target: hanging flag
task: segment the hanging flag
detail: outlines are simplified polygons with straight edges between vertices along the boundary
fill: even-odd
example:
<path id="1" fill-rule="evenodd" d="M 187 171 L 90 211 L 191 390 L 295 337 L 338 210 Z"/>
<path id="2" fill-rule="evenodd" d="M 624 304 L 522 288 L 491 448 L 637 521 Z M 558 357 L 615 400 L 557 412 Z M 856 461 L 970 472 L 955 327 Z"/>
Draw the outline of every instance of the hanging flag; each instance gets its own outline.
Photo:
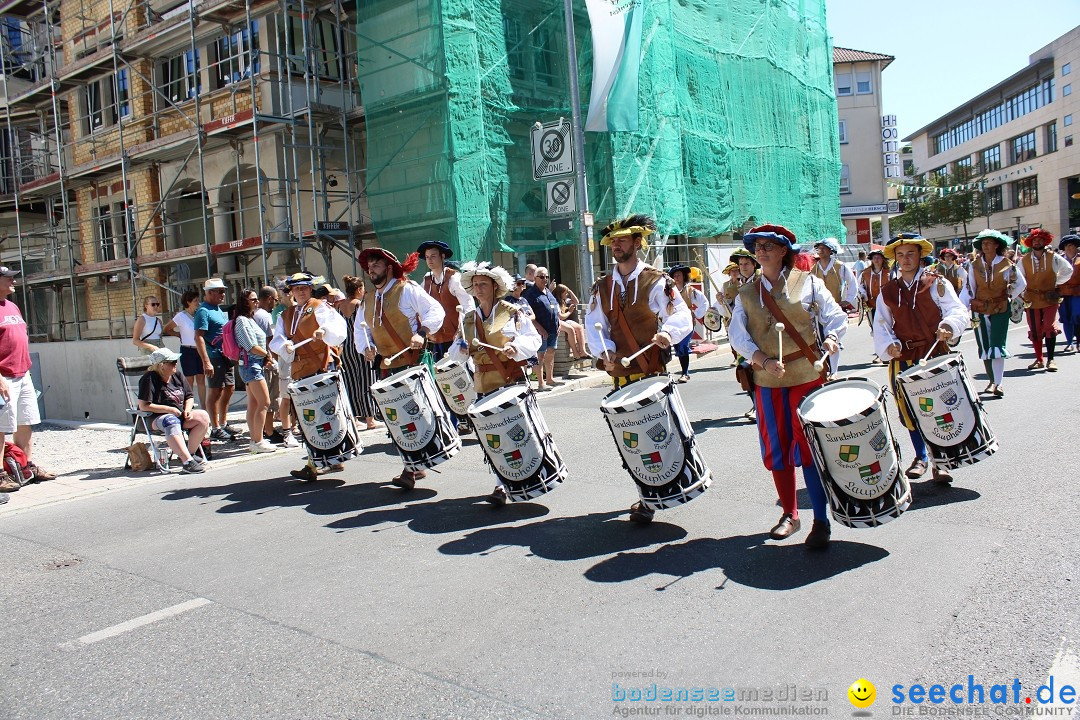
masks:
<path id="1" fill-rule="evenodd" d="M 637 1 L 628 4 L 623 0 L 586 0 L 592 30 L 593 52 L 593 68 L 591 96 L 585 130 L 598 132 L 631 131 L 638 129 L 638 74 L 641 56 L 643 2 Z"/>

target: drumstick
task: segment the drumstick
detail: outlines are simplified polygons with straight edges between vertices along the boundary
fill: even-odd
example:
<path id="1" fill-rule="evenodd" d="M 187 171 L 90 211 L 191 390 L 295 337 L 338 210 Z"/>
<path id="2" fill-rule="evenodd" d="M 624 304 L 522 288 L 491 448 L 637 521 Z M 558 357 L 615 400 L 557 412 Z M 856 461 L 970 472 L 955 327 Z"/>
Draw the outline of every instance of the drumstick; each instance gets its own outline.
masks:
<path id="1" fill-rule="evenodd" d="M 383 360 L 383 364 L 385 367 L 389 367 L 393 361 L 402 355 L 412 350 L 412 347 L 407 347 L 390 357 Z"/>
<path id="2" fill-rule="evenodd" d="M 939 337 L 931 346 L 926 355 L 918 361 L 918 366 L 926 366 L 929 358 L 931 354 L 939 343 L 942 341 Z"/>
<path id="3" fill-rule="evenodd" d="M 785 323 L 777 322 L 774 326 L 778 333 L 778 353 L 780 362 L 783 362 L 783 333 L 785 329 Z"/>
<path id="4" fill-rule="evenodd" d="M 631 356 L 625 357 L 620 361 L 624 368 L 628 368 L 633 360 L 651 348 L 655 346 L 655 343 L 650 343 L 642 348 Z"/>
<path id="5" fill-rule="evenodd" d="M 293 353 L 297 349 L 314 340 L 313 336 L 300 342 L 293 345 Z"/>
<path id="6" fill-rule="evenodd" d="M 500 352 L 504 352 L 505 349 L 485 343 L 481 342 L 478 338 L 473 338 L 471 343 L 474 348 L 482 347 L 491 349 Z"/>
<path id="7" fill-rule="evenodd" d="M 594 328 L 600 336 L 601 343 L 603 343 L 603 337 L 601 333 L 602 329 L 602 324 L 598 322 L 594 324 Z M 607 349 L 605 343 L 603 353 L 605 361 L 610 362 L 609 352 Z"/>

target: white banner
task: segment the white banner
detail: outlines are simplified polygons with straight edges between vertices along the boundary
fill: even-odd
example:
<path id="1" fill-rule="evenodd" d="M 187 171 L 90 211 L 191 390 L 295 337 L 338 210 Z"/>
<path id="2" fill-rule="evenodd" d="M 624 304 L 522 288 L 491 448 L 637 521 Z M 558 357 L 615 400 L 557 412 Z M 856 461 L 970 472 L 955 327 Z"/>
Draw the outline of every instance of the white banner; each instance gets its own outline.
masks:
<path id="1" fill-rule="evenodd" d="M 590 20 L 593 45 L 593 73 L 588 115 L 584 130 L 599 132 L 637 130 L 638 68 L 640 61 L 642 0 L 585 0 Z"/>

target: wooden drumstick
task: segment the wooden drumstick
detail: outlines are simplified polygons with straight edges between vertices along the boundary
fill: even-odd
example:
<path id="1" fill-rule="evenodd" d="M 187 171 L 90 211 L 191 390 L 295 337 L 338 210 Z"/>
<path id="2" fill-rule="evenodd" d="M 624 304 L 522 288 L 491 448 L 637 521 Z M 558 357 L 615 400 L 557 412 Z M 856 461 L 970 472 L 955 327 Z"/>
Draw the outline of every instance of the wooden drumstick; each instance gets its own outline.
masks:
<path id="1" fill-rule="evenodd" d="M 482 347 L 491 349 L 500 352 L 504 352 L 505 349 L 485 343 L 481 342 L 478 338 L 472 338 L 472 347 L 477 348 Z"/>
<path id="2" fill-rule="evenodd" d="M 384 367 L 389 367 L 393 361 L 402 355 L 412 350 L 412 347 L 407 347 L 390 357 L 383 360 Z"/>
<path id="3" fill-rule="evenodd" d="M 603 344 L 602 328 L 602 324 L 598 322 L 594 324 L 594 328 L 600 336 L 600 339 Z M 607 349 L 605 343 L 603 354 L 605 361 L 610 362 L 609 352 Z"/>
<path id="4" fill-rule="evenodd" d="M 642 348 L 631 356 L 625 357 L 620 361 L 624 368 L 628 368 L 633 360 L 639 356 L 653 347 L 655 347 L 655 343 L 650 343 Z"/>
<path id="5" fill-rule="evenodd" d="M 931 346 L 926 355 L 918 361 L 918 366 L 926 366 L 929 358 L 936 347 L 941 341 L 939 337 Z"/>
<path id="6" fill-rule="evenodd" d="M 816 372 L 822 372 L 824 368 L 825 362 L 825 357 L 823 356 L 817 360 L 814 364 L 814 368 Z"/>
<path id="7" fill-rule="evenodd" d="M 774 324 L 774 327 L 778 333 L 778 349 L 779 361 L 783 363 L 783 335 L 785 328 L 784 323 L 778 322 Z"/>

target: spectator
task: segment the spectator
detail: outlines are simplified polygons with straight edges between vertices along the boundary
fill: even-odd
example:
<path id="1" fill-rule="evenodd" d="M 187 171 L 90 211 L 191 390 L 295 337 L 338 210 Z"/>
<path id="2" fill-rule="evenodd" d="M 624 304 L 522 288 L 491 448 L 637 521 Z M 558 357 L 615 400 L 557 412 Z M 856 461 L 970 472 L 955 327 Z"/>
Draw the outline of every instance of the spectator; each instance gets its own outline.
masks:
<path id="1" fill-rule="evenodd" d="M 560 320 L 559 303 L 548 287 L 550 277 L 546 267 L 537 267 L 534 276 L 534 285 L 526 289 L 522 296 L 528 301 L 534 316 L 534 323 L 543 340 L 537 355 L 539 361 L 537 365 L 538 390 L 542 391 L 562 384 L 555 381 L 553 377 L 555 351 L 557 347 Z"/>
<path id="2" fill-rule="evenodd" d="M 196 391 L 199 404 L 205 409 L 208 401 L 207 397 L 206 378 L 195 340 L 194 316 L 199 304 L 199 293 L 194 290 L 187 290 L 181 297 L 181 310 L 175 314 L 171 320 L 166 323 L 162 334 L 180 337 L 180 368 L 184 377 Z"/>
<path id="3" fill-rule="evenodd" d="M 43 470 L 33 462 L 32 447 L 32 426 L 40 422 L 36 392 L 30 372 L 31 366 L 27 327 L 19 308 L 10 299 L 15 287 L 15 278 L 20 272 L 0 266 L 0 399 L 4 400 L 0 411 L 0 492 L 11 492 L 19 489 L 19 483 L 7 473 L 3 460 L 6 436 L 14 433 L 13 443 L 23 451 L 27 459 L 27 467 L 40 482 L 55 479 L 56 475 Z"/>
<path id="4" fill-rule="evenodd" d="M 182 474 L 205 472 L 205 464 L 196 458 L 195 454 L 210 424 L 209 415 L 202 409 L 193 409 L 194 400 L 190 388 L 185 385 L 176 371 L 180 355 L 168 348 L 161 348 L 150 355 L 151 366 L 139 381 L 138 406 L 140 411 L 154 413 L 151 423 L 152 428 L 164 434 L 167 445 L 182 461 Z M 190 431 L 187 443 L 183 442 L 182 429 Z"/>
<path id="5" fill-rule="evenodd" d="M 236 342 L 240 349 L 239 368 L 240 375 L 246 386 L 247 405 L 246 418 L 250 436 L 249 450 L 253 453 L 264 453 L 273 452 L 278 448 L 263 437 L 270 400 L 263 367 L 273 367 L 275 363 L 268 349 L 267 334 L 253 316 L 259 305 L 259 297 L 254 289 L 244 289 L 234 309 L 234 326 Z"/>
<path id="6" fill-rule="evenodd" d="M 133 330 L 132 343 L 144 354 L 148 355 L 157 350 L 163 332 L 163 328 L 160 316 L 161 308 L 161 301 L 155 296 L 144 297 L 144 312 L 136 319 Z"/>
<path id="7" fill-rule="evenodd" d="M 272 355 L 274 364 L 264 364 L 263 371 L 269 398 L 269 404 L 265 417 L 263 436 L 271 443 L 276 445 L 281 444 L 285 441 L 284 436 L 274 428 L 275 418 L 279 415 L 280 401 L 280 383 L 278 371 L 279 359 Z M 253 314 L 253 318 L 266 335 L 267 343 L 272 339 L 275 320 L 271 312 L 278 303 L 278 291 L 273 286 L 264 286 L 259 290 L 258 299 L 258 304 Z"/>
<path id="8" fill-rule="evenodd" d="M 867 259 L 867 253 L 864 251 L 858 251 L 858 259 L 854 265 L 853 270 L 856 278 L 861 278 L 862 271 L 868 266 Z"/>
<path id="9" fill-rule="evenodd" d="M 227 288 L 219 278 L 210 278 L 203 284 L 204 300 L 194 314 L 194 323 L 197 347 L 209 385 L 207 409 L 211 422 L 210 438 L 221 441 L 233 441 L 239 433 L 227 423 L 227 414 L 235 384 L 234 368 L 231 361 L 223 355 L 221 347 L 222 330 L 228 319 L 221 307 Z"/>
<path id="10" fill-rule="evenodd" d="M 571 349 L 571 359 L 576 361 L 588 357 L 585 347 L 585 335 L 583 325 L 574 319 L 579 302 L 578 298 L 568 286 L 552 282 L 553 288 L 552 292 L 559 304 L 559 311 L 560 323 L 559 332 L 566 335 Z"/>
<path id="11" fill-rule="evenodd" d="M 344 276 L 345 291 L 339 300 L 336 295 L 331 294 L 330 301 L 338 312 L 346 319 L 347 337 L 341 349 L 341 372 L 354 417 L 364 421 L 368 430 L 376 428 L 374 399 L 370 390 L 371 384 L 376 381 L 375 368 L 380 361 L 378 357 L 372 362 L 356 350 L 354 335 L 354 314 L 362 306 L 366 290 L 362 279 L 354 276 Z"/>
<path id="12" fill-rule="evenodd" d="M 535 274 L 537 270 L 537 265 L 531 263 L 526 265 L 524 272 L 524 275 L 526 283 L 526 287 L 530 287 L 534 284 L 534 280 Z"/>
<path id="13" fill-rule="evenodd" d="M 522 296 L 527 286 L 526 280 L 523 276 L 515 274 L 513 277 L 515 281 L 511 287 L 511 292 L 503 298 L 506 301 L 524 308 L 528 311 L 531 317 L 531 311 L 527 300 Z"/>

